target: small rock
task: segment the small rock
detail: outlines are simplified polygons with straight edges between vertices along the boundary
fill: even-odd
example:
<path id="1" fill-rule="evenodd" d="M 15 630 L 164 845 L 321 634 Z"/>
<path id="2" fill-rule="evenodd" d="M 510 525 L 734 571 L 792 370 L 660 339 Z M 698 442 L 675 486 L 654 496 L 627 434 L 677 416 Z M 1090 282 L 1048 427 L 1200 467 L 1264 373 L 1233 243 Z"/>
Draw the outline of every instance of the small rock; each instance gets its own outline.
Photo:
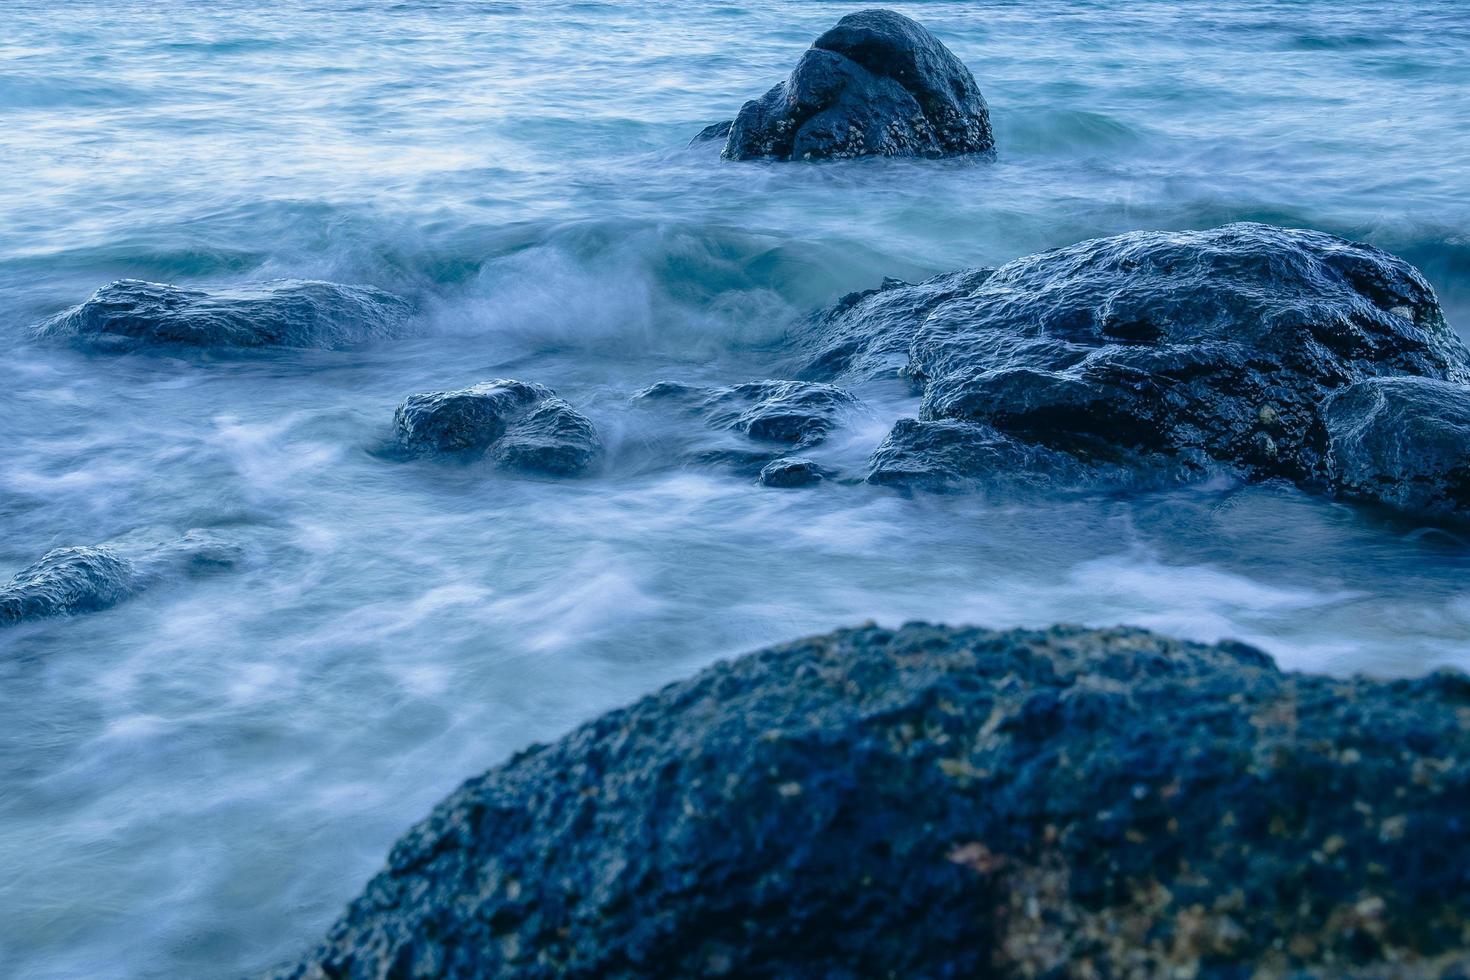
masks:
<path id="1" fill-rule="evenodd" d="M 822 468 L 809 459 L 793 457 L 782 457 L 769 463 L 762 468 L 758 480 L 763 486 L 775 488 L 794 488 L 810 486 L 820 482 L 825 478 Z"/>

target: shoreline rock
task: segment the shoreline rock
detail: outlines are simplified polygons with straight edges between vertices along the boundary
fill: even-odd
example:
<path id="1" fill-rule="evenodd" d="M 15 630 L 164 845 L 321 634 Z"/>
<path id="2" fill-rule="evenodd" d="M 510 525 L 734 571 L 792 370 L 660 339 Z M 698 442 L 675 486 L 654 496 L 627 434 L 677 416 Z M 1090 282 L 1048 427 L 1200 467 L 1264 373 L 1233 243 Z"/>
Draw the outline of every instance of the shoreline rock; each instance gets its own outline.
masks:
<path id="1" fill-rule="evenodd" d="M 1103 975 L 1437 975 L 1470 962 L 1470 677 L 1447 670 L 1414 680 L 1338 679 L 1280 672 L 1265 654 L 1239 643 L 1187 644 L 1135 629 L 980 630 L 912 624 L 896 631 L 864 626 L 766 649 L 717 665 L 468 781 L 395 845 L 387 863 L 314 951 L 275 978 L 645 976 L 1057 976 L 1084 960 Z"/>
<path id="2" fill-rule="evenodd" d="M 1227 476 L 1248 480 L 1286 479 L 1305 489 L 1421 513 L 1470 516 L 1470 353 L 1447 323 L 1430 286 L 1415 268 L 1386 252 L 1319 232 L 1242 222 L 1204 231 L 1129 233 L 1026 256 L 995 270 L 973 270 L 850 296 L 801 325 L 791 339 L 806 378 L 869 378 L 900 369 L 923 392 L 919 419 L 900 422 L 869 462 L 872 482 L 949 489 L 1021 481 L 1057 489 L 1134 489 Z"/>
<path id="3" fill-rule="evenodd" d="M 994 144 L 987 106 L 971 72 L 933 34 L 913 20 L 890 10 L 872 9 L 846 16 L 814 42 L 787 78 L 758 99 L 746 102 L 730 125 L 722 157 L 727 160 L 773 159 L 777 161 L 843 159 L 865 156 L 914 156 L 933 157 L 992 153 Z M 722 123 L 704 129 L 694 140 L 717 138 Z"/>
<path id="4" fill-rule="evenodd" d="M 373 287 L 308 280 L 285 279 L 206 290 L 127 279 L 104 286 L 81 304 L 43 321 L 33 331 L 38 338 L 68 338 L 90 348 L 114 351 L 152 348 L 247 349 L 263 348 L 340 349 L 397 335 L 412 312 L 408 301 Z"/>

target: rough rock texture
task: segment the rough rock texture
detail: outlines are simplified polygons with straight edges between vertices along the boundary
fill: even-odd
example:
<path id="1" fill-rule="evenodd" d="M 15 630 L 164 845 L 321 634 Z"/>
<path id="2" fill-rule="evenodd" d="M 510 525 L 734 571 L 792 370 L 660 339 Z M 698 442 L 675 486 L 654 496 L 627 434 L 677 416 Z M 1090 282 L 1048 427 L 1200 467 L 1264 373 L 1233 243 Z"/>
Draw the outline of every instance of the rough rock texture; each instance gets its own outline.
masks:
<path id="1" fill-rule="evenodd" d="M 198 528 L 180 536 L 161 536 L 154 529 L 143 529 L 97 547 L 64 547 L 51 550 L 0 587 L 0 628 L 47 617 L 81 614 L 105 610 L 143 591 L 162 575 L 172 572 L 200 574 L 234 566 L 244 552 L 238 543 Z"/>
<path id="2" fill-rule="evenodd" d="M 503 467 L 560 476 L 571 476 L 585 471 L 597 461 L 602 451 L 602 443 L 593 424 L 560 398 L 550 398 L 542 402 L 513 423 L 504 435 L 496 443 L 492 452 L 493 459 Z"/>
<path id="3" fill-rule="evenodd" d="M 551 390 L 542 385 L 506 379 L 497 379 L 457 390 L 419 393 L 408 396 L 395 411 L 395 428 L 399 444 L 412 454 L 484 452 L 504 434 L 511 421 L 539 402 L 553 397 Z"/>
<path id="4" fill-rule="evenodd" d="M 395 845 L 385 868 L 289 977 L 974 976 L 1441 976 L 1470 944 L 1470 678 L 1448 671 L 1409 681 L 1338 680 L 1279 672 L 1264 654 L 1239 644 L 1196 646 L 1129 629 L 997 632 L 912 625 L 895 632 L 871 627 L 812 638 L 725 662 L 469 781 Z"/>
<path id="5" fill-rule="evenodd" d="M 796 488 L 814 485 L 822 481 L 825 476 L 823 469 L 812 460 L 795 457 L 781 457 L 765 465 L 759 473 L 758 480 L 763 486 L 774 488 Z"/>
<path id="6" fill-rule="evenodd" d="M 1323 404 L 1322 413 L 1328 435 L 1329 461 L 1335 485 L 1343 496 L 1384 504 L 1407 511 L 1470 515 L 1470 387 L 1461 384 L 1412 378 L 1373 378 L 1335 391 Z"/>
<path id="7" fill-rule="evenodd" d="M 856 408 L 858 402 L 844 389 L 829 384 L 787 380 L 763 380 L 730 387 L 701 387 L 669 382 L 660 382 L 638 393 L 638 400 L 673 402 L 702 417 L 714 428 L 734 430 L 755 440 L 792 444 L 802 449 L 821 443 L 846 413 Z"/>
<path id="8" fill-rule="evenodd" d="M 376 288 L 305 280 L 277 280 L 206 291 L 137 280 L 120 280 L 98 290 L 84 303 L 44 321 L 35 329 L 39 337 L 71 338 L 90 347 L 122 350 L 160 346 L 207 348 L 342 348 L 397 334 L 412 311 L 407 301 Z"/>
<path id="9" fill-rule="evenodd" d="M 505 468 L 565 476 L 580 474 L 592 466 L 602 454 L 602 443 L 593 423 L 543 385 L 497 378 L 458 390 L 420 393 L 409 396 L 395 411 L 395 431 L 398 445 L 407 455 L 441 455 L 477 457 L 488 453 L 494 462 Z"/>
<path id="10" fill-rule="evenodd" d="M 130 561 L 105 548 L 83 547 L 64 547 L 47 552 L 41 559 L 19 572 L 7 583 L 0 586 L 0 626 L 6 626 L 33 619 L 97 611 L 108 608 L 133 595 L 139 586 Z"/>
<path id="11" fill-rule="evenodd" d="M 745 103 L 731 126 L 722 156 L 731 160 L 769 158 L 777 160 L 847 158 L 869 155 L 930 157 L 989 152 L 995 147 L 986 104 L 970 71 L 934 35 L 913 20 L 889 10 L 868 10 L 846 16 L 813 43 L 789 77 L 758 99 Z"/>
<path id="12" fill-rule="evenodd" d="M 904 471 L 944 474 L 944 481 L 991 478 L 1018 465 L 1055 482 L 1188 480 L 1224 471 L 1251 479 L 1279 478 L 1360 496 L 1376 482 L 1359 474 L 1340 486 L 1323 414 L 1326 397 L 1339 389 L 1374 378 L 1400 377 L 1402 393 L 1429 379 L 1451 393 L 1470 381 L 1470 354 L 1448 326 L 1429 286 L 1412 266 L 1382 251 L 1321 233 L 1246 223 L 1200 232 L 1143 232 L 1092 241 L 1019 259 L 970 283 L 955 278 L 887 289 L 818 319 L 833 324 L 833 350 L 861 352 L 830 361 L 840 367 L 866 357 L 868 348 L 890 352 L 905 333 L 912 337 L 906 371 L 925 391 L 919 420 L 944 426 L 903 424 L 874 459 L 874 477 L 900 483 Z M 1338 402 L 1336 426 L 1345 432 L 1343 414 L 1366 401 Z M 1367 495 L 1393 503 L 1393 490 Z"/>
<path id="13" fill-rule="evenodd" d="M 934 307 L 975 291 L 995 270 L 979 269 L 941 275 L 915 285 L 889 277 L 879 288 L 846 295 L 832 307 L 819 312 L 800 324 L 788 339 L 788 345 L 797 351 L 792 374 L 801 380 L 855 382 L 899 373 L 906 368 L 914 335 Z"/>

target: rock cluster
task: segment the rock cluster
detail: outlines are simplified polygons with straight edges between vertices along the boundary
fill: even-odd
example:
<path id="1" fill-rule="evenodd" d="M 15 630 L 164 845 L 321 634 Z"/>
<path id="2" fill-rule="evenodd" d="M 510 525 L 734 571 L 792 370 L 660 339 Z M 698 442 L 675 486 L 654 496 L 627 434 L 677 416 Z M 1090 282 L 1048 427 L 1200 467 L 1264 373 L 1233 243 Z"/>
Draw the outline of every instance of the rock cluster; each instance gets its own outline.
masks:
<path id="1" fill-rule="evenodd" d="M 1449 671 L 1393 682 L 1281 673 L 1263 653 L 1234 642 L 1202 647 L 1131 629 L 998 632 L 913 625 L 894 631 L 866 626 L 768 649 L 716 666 L 467 782 L 395 845 L 384 868 L 311 953 L 279 977 L 1062 976 L 1079 962 L 1101 976 L 1441 976 L 1470 964 L 1470 678 Z"/>
<path id="2" fill-rule="evenodd" d="M 1023 479 L 1046 485 L 1142 485 L 1204 478 L 1224 471 L 1248 479 L 1285 478 L 1306 488 L 1413 510 L 1452 513 L 1470 509 L 1467 479 L 1470 431 L 1470 354 L 1446 322 L 1430 286 L 1412 266 L 1383 251 L 1317 232 L 1244 223 L 1198 232 L 1142 232 L 1089 241 L 1016 260 L 996 270 L 959 273 L 915 285 L 896 283 L 848 299 L 807 323 L 795 339 L 807 376 L 835 378 L 888 371 L 906 349 L 903 371 L 924 393 L 919 419 L 901 421 L 872 458 L 871 480 L 944 486 Z"/>

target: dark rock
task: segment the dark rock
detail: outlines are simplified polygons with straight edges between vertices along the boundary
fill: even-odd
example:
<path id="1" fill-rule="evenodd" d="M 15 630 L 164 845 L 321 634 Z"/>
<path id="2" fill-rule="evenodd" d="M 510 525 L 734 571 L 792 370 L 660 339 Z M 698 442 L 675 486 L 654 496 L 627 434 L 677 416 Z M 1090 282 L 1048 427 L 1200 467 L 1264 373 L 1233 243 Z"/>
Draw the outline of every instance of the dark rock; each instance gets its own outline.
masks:
<path id="1" fill-rule="evenodd" d="M 896 631 L 865 627 L 768 649 L 716 666 L 467 782 L 395 845 L 383 870 L 304 961 L 277 974 L 290 978 L 743 976 L 900 977 L 1064 976 L 1080 962 L 1095 976 L 1444 975 L 1463 965 L 1470 917 L 1470 677 L 1449 671 L 1410 681 L 1341 680 L 1279 672 L 1266 655 L 1242 644 L 1191 645 L 1133 629 L 998 632 L 912 625 Z"/>
<path id="2" fill-rule="evenodd" d="M 109 349 L 167 346 L 206 348 L 343 348 L 398 334 L 412 310 L 405 300 L 375 288 L 305 280 L 277 280 L 206 291 L 137 280 L 120 280 L 98 290 L 90 299 L 41 323 L 35 330 L 39 337 L 71 338 L 90 347 Z"/>
<path id="3" fill-rule="evenodd" d="M 697 134 L 690 142 L 690 146 L 700 142 L 722 141 L 726 140 L 733 125 L 733 120 L 726 120 L 706 127 Z"/>
<path id="4" fill-rule="evenodd" d="M 591 466 L 603 449 L 594 424 L 542 385 L 498 378 L 460 390 L 412 394 L 395 411 L 395 428 L 398 445 L 408 455 L 453 455 L 478 457 L 487 453 L 501 467 L 558 475 L 575 475 Z"/>
<path id="5" fill-rule="evenodd" d="M 1335 391 L 1322 404 L 1334 486 L 1344 497 L 1373 502 L 1412 512 L 1470 515 L 1470 387 L 1461 384 L 1416 378 L 1372 378 Z"/>
<path id="6" fill-rule="evenodd" d="M 590 468 L 602 454 L 602 444 L 593 423 L 560 398 L 550 398 L 543 401 L 512 424 L 503 436 L 495 443 L 492 455 L 497 464 L 507 468 L 560 476 L 576 475 Z"/>
<path id="7" fill-rule="evenodd" d="M 0 586 L 0 627 L 37 619 L 102 611 L 138 594 L 168 573 L 200 574 L 233 567 L 245 552 L 239 543 L 198 528 L 180 536 L 163 536 L 146 528 L 97 547 L 65 547 L 52 550 Z"/>
<path id="8" fill-rule="evenodd" d="M 821 467 L 812 460 L 794 457 L 781 457 L 763 466 L 758 478 L 759 482 L 766 487 L 779 488 L 794 488 L 810 486 L 822 481 L 825 475 Z"/>
<path id="9" fill-rule="evenodd" d="M 1132 472 L 1147 480 L 1204 478 L 1223 471 L 1252 479 L 1286 478 L 1306 487 L 1331 488 L 1333 481 L 1320 407 L 1331 392 L 1364 379 L 1393 376 L 1463 384 L 1470 379 L 1470 355 L 1446 323 L 1430 287 L 1410 265 L 1382 251 L 1317 232 L 1238 224 L 1203 232 L 1147 232 L 1091 241 L 1010 262 L 969 289 L 931 306 L 925 287 L 903 287 L 876 294 L 886 306 L 901 312 L 907 300 L 917 309 L 907 372 L 924 390 L 921 420 L 973 422 L 985 427 L 986 450 L 974 454 L 971 429 L 931 429 L 926 445 L 937 449 L 946 433 L 965 437 L 931 465 L 911 458 L 918 469 L 979 475 L 962 463 L 967 455 L 988 471 L 1003 457 L 1027 458 L 1039 448 L 1063 454 L 1111 476 Z M 880 321 L 872 326 L 875 337 L 901 334 L 903 329 Z M 912 428 L 896 441 L 916 452 Z M 849 333 L 861 334 L 861 315 L 846 323 Z"/>
<path id="10" fill-rule="evenodd" d="M 986 104 L 971 73 L 934 35 L 909 18 L 888 10 L 868 10 L 846 16 L 813 43 L 786 81 L 743 106 L 730 129 L 723 156 L 731 160 L 770 158 L 779 160 L 845 158 L 869 155 L 932 157 L 991 152 L 994 145 Z"/>
<path id="11" fill-rule="evenodd" d="M 714 428 L 734 430 L 756 440 L 793 444 L 802 449 L 820 444 L 845 414 L 857 408 L 857 401 L 845 390 L 829 384 L 798 381 L 764 380 L 731 387 L 708 388 L 663 381 L 642 391 L 635 397 L 648 401 L 673 401 L 702 417 Z"/>
<path id="12" fill-rule="evenodd" d="M 1105 475 L 1100 464 L 1085 464 L 1069 454 L 1011 439 L 988 425 L 949 419 L 926 421 L 900 418 L 869 460 L 868 482 L 941 492 L 969 489 L 979 484 L 1057 490 L 1104 483 L 1119 483 L 1131 478 L 1132 473 L 1113 467 Z"/>
<path id="13" fill-rule="evenodd" d="M 395 428 L 398 440 L 403 449 L 412 454 L 480 453 L 486 450 L 505 434 L 511 420 L 526 412 L 531 406 L 552 397 L 552 391 L 542 385 L 506 379 L 496 379 L 459 390 L 419 393 L 408 396 L 395 412 Z"/>
<path id="14" fill-rule="evenodd" d="M 817 313 L 798 326 L 787 343 L 798 352 L 793 372 L 797 379 L 852 382 L 900 373 L 907 365 L 912 338 L 927 315 L 940 304 L 975 291 L 995 270 L 979 269 L 941 275 L 917 284 L 887 278 L 880 288 L 848 294 L 832 307 Z"/>
<path id="15" fill-rule="evenodd" d="M 0 588 L 0 626 L 9 626 L 20 622 L 54 616 L 93 612 L 108 608 L 132 596 L 138 589 L 137 577 L 130 562 L 106 548 L 84 547 L 64 547 L 47 552 L 40 560 L 25 568 Z"/>

